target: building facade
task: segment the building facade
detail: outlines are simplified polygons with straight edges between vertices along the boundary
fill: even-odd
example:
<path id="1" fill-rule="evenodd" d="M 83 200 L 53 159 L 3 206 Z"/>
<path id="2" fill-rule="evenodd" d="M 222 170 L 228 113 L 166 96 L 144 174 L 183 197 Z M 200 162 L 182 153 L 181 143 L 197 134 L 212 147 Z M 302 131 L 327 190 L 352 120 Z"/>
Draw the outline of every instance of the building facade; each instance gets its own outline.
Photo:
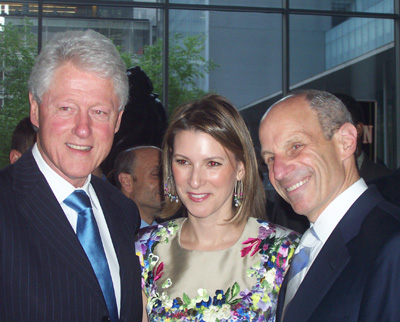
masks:
<path id="1" fill-rule="evenodd" d="M 167 76 L 170 41 L 177 32 L 184 36 L 201 35 L 204 43 L 201 55 L 217 64 L 216 68 L 194 81 L 203 91 L 220 93 L 231 100 L 243 114 L 258 148 L 257 128 L 260 118 L 271 104 L 292 90 L 303 88 L 311 88 L 350 95 L 366 104 L 372 125 L 370 142 L 374 159 L 394 169 L 400 166 L 400 24 L 398 0 L 183 0 L 111 1 L 14 1 L 0 2 L 0 25 L 10 23 L 23 24 L 26 17 L 33 23 L 32 31 L 37 37 L 39 50 L 57 31 L 91 28 L 111 38 L 123 51 L 135 57 L 142 54 L 145 46 L 154 44 L 159 38 L 163 40 L 164 90 L 162 101 L 167 106 L 169 85 Z"/>

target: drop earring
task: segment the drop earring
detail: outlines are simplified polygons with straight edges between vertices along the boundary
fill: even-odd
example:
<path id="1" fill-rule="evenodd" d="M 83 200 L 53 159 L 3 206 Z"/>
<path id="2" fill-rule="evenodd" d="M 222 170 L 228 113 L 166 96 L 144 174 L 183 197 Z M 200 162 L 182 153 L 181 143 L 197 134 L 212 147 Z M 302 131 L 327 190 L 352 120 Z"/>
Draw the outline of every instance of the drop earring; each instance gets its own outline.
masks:
<path id="1" fill-rule="evenodd" d="M 234 203 L 235 207 L 240 207 L 242 204 L 244 195 L 243 190 L 243 184 L 242 180 L 238 180 L 235 184 L 233 198 L 234 196 Z"/>
<path id="2" fill-rule="evenodd" d="M 177 204 L 179 201 L 179 199 L 177 195 L 173 195 L 171 192 L 171 189 L 169 187 L 169 183 L 171 176 L 169 176 L 166 181 L 164 187 L 164 196 L 167 198 L 169 198 L 170 202 L 174 202 L 174 200 Z"/>

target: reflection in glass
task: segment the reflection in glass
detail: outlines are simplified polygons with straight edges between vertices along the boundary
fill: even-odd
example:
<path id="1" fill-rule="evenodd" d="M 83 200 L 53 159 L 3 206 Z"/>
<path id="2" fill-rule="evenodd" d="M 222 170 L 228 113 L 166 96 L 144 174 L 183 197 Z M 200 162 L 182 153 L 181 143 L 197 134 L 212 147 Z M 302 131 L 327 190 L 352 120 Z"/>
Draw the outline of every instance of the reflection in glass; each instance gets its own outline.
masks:
<path id="1" fill-rule="evenodd" d="M 274 8 L 282 6 L 282 0 L 262 0 L 264 1 L 256 0 L 170 0 L 169 3 L 176 3 L 204 5 L 234 6 L 238 6 L 261 7 L 269 7 Z"/>
<path id="2" fill-rule="evenodd" d="M 328 1 L 314 0 L 301 1 L 295 0 L 290 0 L 290 8 L 301 9 L 328 10 L 336 11 L 353 12 L 383 13 L 394 13 L 394 0 L 332 0 Z"/>
<path id="3" fill-rule="evenodd" d="M 290 81 L 291 89 L 302 88 L 312 88 L 326 90 L 330 92 L 348 94 L 357 100 L 377 102 L 377 108 L 374 127 L 377 134 L 375 139 L 376 149 L 374 153 L 378 160 L 390 166 L 394 161 L 395 142 L 394 137 L 389 131 L 392 127 L 390 123 L 394 119 L 395 94 L 395 75 L 393 67 L 395 63 L 394 46 L 394 24 L 392 20 L 348 17 L 338 24 L 332 17 L 314 16 L 291 16 L 290 23 Z M 385 117 L 391 115 L 390 119 Z"/>
<path id="4" fill-rule="evenodd" d="M 131 17 L 130 19 L 114 20 L 106 17 L 112 16 L 122 8 L 118 9 L 108 7 L 86 6 L 81 6 L 78 11 L 82 18 L 62 20 L 56 17 L 47 17 L 43 19 L 43 42 L 45 43 L 50 40 L 54 33 L 66 30 L 71 30 L 92 29 L 97 31 L 112 39 L 115 45 L 119 46 L 122 52 L 129 53 L 133 57 L 134 54 L 140 54 L 143 50 L 144 46 L 151 44 L 153 35 L 161 27 L 157 20 L 160 15 L 155 9 L 124 9 L 130 13 L 126 15 Z M 84 12 L 89 17 L 85 18 Z M 86 19 L 90 17 L 95 19 Z"/>
<path id="5" fill-rule="evenodd" d="M 318 75 L 332 68 L 345 64 L 347 64 L 355 59 L 362 59 L 365 55 L 386 49 L 386 46 L 392 46 L 394 39 L 394 25 L 392 20 L 363 18 L 357 18 L 353 17 L 345 19 L 339 24 L 333 25 L 333 17 L 313 16 L 297 16 L 293 15 L 290 20 L 290 77 L 292 85 Z"/>
<path id="6" fill-rule="evenodd" d="M 281 15 L 271 14 L 247 13 L 209 11 L 211 12 L 198 11 L 170 10 L 170 38 L 177 33 L 188 35 L 202 35 L 204 39 L 204 48 L 203 55 L 206 60 L 211 60 L 219 66 L 203 78 L 198 80 L 198 84 L 205 92 L 216 92 L 229 98 L 240 109 L 255 101 L 272 93 L 280 90 L 281 82 Z"/>

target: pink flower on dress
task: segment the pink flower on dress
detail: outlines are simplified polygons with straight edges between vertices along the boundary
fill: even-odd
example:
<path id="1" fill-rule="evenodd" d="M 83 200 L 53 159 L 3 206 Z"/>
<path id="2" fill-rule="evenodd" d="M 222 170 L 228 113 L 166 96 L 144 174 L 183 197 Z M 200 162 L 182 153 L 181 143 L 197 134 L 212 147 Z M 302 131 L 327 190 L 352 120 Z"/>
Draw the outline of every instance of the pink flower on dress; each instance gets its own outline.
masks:
<path id="1" fill-rule="evenodd" d="M 243 242 L 244 245 L 249 244 L 250 244 L 249 246 L 245 247 L 241 250 L 241 257 L 243 257 L 247 255 L 250 251 L 252 251 L 250 255 L 251 256 L 252 256 L 258 252 L 260 244 L 261 244 L 261 240 L 257 238 L 250 238 Z"/>
<path id="2" fill-rule="evenodd" d="M 163 274 L 164 263 L 162 261 L 160 264 L 153 269 L 154 282 L 161 278 Z"/>

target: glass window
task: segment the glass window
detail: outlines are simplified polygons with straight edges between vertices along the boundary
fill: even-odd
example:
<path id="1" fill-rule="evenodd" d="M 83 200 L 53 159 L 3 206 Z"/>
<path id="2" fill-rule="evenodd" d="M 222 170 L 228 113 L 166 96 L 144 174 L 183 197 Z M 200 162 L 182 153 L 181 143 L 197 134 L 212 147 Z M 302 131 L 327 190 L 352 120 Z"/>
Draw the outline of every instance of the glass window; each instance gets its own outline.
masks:
<path id="1" fill-rule="evenodd" d="M 77 6 L 74 13 L 62 13 L 69 16 L 63 19 L 52 14 L 47 14 L 43 20 L 43 43 L 46 43 L 57 32 L 69 30 L 93 29 L 113 40 L 114 44 L 118 46 L 122 51 L 131 55 L 133 65 L 133 54 L 142 54 L 144 46 L 151 44 L 152 39 L 161 27 L 159 20 L 160 15 L 159 10 L 153 9 L 120 8 L 95 6 Z M 117 20 L 111 17 L 122 18 Z"/>
<path id="2" fill-rule="evenodd" d="M 282 6 L 282 0 L 262 0 L 264 1 L 256 0 L 170 0 L 170 3 L 194 4 L 201 5 L 208 5 L 231 6 L 238 6 L 261 7 L 267 7 L 276 8 Z"/>
<path id="3" fill-rule="evenodd" d="M 204 92 L 214 92 L 227 97 L 239 109 L 272 93 L 280 90 L 281 82 L 281 16 L 272 14 L 202 11 L 170 10 L 170 49 L 174 47 L 173 42 L 185 41 L 188 37 L 195 36 L 200 43 L 203 66 L 208 62 L 212 64 L 211 70 L 203 69 L 202 77 L 197 77 L 194 87 Z M 173 68 L 172 58 L 170 53 L 170 69 Z M 182 35 L 184 39 L 176 39 L 177 35 Z M 174 95 L 170 88 L 169 96 Z"/>
<path id="4" fill-rule="evenodd" d="M 290 77 L 292 86 L 313 77 L 317 76 L 334 68 L 339 68 L 356 60 L 361 60 L 369 56 L 393 46 L 394 36 L 394 25 L 392 20 L 349 17 L 340 24 L 334 25 L 332 17 L 316 16 L 300 16 L 292 15 L 290 19 Z"/>
<path id="5" fill-rule="evenodd" d="M 28 87 L 27 83 L 29 75 L 38 51 L 37 34 L 37 22 L 36 18 L 27 18 L 21 12 L 28 8 L 21 6 L 9 7 L 8 4 L 0 3 L 0 142 L 2 142 L 0 149 L 0 168 L 9 164 L 9 155 L 11 148 L 11 137 L 15 127 L 20 120 L 29 115 Z"/>
<path id="6" fill-rule="evenodd" d="M 394 25 L 393 20 L 357 18 L 347 18 L 341 23 L 334 26 L 332 17 L 314 16 L 290 16 L 290 81 L 291 89 L 300 88 L 312 88 L 326 90 L 330 92 L 347 94 L 360 101 L 371 102 L 376 102 L 376 114 L 369 109 L 366 113 L 372 115 L 368 121 L 372 127 L 373 139 L 368 143 L 372 158 L 391 167 L 395 164 L 395 96 L 395 77 L 394 70 L 389 66 L 395 66 L 394 43 Z"/>
<path id="7" fill-rule="evenodd" d="M 394 0 L 333 0 L 329 1 L 313 0 L 300 1 L 296 0 L 290 0 L 290 8 L 301 9 L 328 10 L 338 11 L 353 12 L 383 13 L 394 13 Z"/>
<path id="8" fill-rule="evenodd" d="M 282 64 L 282 16 L 288 12 L 280 12 L 285 0 L 169 0 L 169 42 L 168 46 L 169 68 L 168 96 L 170 109 L 184 102 L 210 92 L 224 95 L 235 104 L 245 118 L 256 144 L 258 140 L 258 124 L 267 107 L 282 97 Z M 398 63 L 395 59 L 394 34 L 394 19 L 381 19 L 387 14 L 394 14 L 395 0 L 289 0 L 289 66 L 285 66 L 289 72 L 288 83 L 290 89 L 301 88 L 313 88 L 351 95 L 358 100 L 364 101 L 365 106 L 376 106 L 374 114 L 373 153 L 376 160 L 394 168 L 398 168 L 400 153 L 397 149 L 396 123 L 398 108 L 395 102 L 400 89 L 395 87 Z M 21 27 L 25 25 L 28 17 L 30 32 L 37 44 L 38 25 L 43 25 L 38 42 L 43 45 L 57 32 L 69 29 L 94 29 L 112 39 L 121 52 L 128 67 L 140 65 L 151 79 L 156 93 L 163 99 L 163 57 L 164 0 L 140 0 L 140 8 L 136 6 L 139 0 L 123 1 L 102 1 L 100 5 L 76 4 L 72 1 L 41 2 L 43 22 L 38 23 L 39 1 L 9 1 L 0 2 L 0 29 L 8 23 Z M 7 78 L 2 71 L 3 84 L 0 88 L 0 106 L 4 106 L 7 90 L 4 82 Z M 351 12 L 367 13 L 369 18 L 351 17 Z M 302 9 L 301 14 L 290 14 L 291 9 Z M 334 16 L 328 16 L 331 10 L 336 12 Z M 213 11 L 212 6 L 218 6 L 218 11 Z M 337 16 L 337 12 L 344 12 L 343 16 Z M 10 95 L 7 97 L 19 97 L 24 95 Z M 380 14 L 379 18 L 372 18 L 375 14 Z"/>
<path id="9" fill-rule="evenodd" d="M 36 16 L 38 13 L 38 4 L 36 3 L 26 3 L 13 1 L 9 1 L 7 2 L 0 2 L 0 16 Z"/>

